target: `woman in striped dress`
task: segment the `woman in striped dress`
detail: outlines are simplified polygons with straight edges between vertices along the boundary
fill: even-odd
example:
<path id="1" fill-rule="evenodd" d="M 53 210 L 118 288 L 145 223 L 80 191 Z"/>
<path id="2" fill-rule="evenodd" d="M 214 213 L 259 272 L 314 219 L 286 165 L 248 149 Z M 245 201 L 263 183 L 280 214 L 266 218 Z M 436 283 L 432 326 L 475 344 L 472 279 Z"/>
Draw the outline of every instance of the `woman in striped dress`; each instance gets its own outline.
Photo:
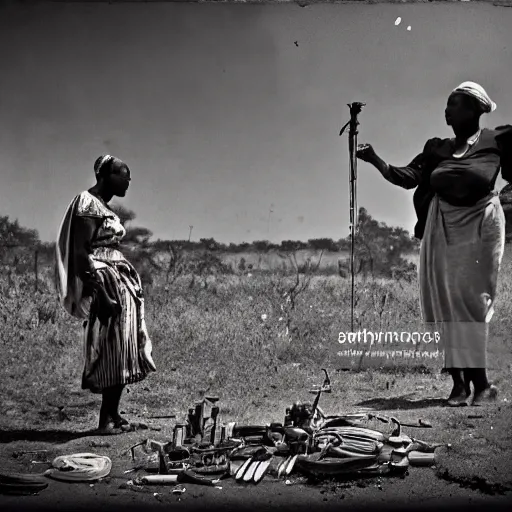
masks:
<path id="1" fill-rule="evenodd" d="M 495 185 L 499 171 L 506 181 L 512 182 L 512 125 L 502 126 L 495 129 L 480 128 L 479 123 L 482 114 L 491 112 L 497 107 L 482 87 L 474 82 L 464 82 L 451 92 L 445 110 L 446 123 L 453 129 L 455 138 L 434 138 L 427 141 L 422 152 L 406 167 L 398 167 L 388 164 L 378 157 L 370 145 L 363 145 L 358 151 L 357 157 L 374 165 L 390 183 L 408 189 L 415 189 L 414 204 L 418 218 L 414 236 L 422 240 L 419 270 L 420 298 L 424 322 L 441 330 L 441 340 L 445 354 L 445 369 L 452 375 L 453 387 L 447 401 L 449 406 L 476 405 L 496 400 L 498 389 L 487 380 L 487 356 L 488 326 L 494 311 L 498 275 L 504 250 L 505 236 L 505 217 Z M 471 399 L 471 382 L 474 388 Z"/>
<path id="2" fill-rule="evenodd" d="M 114 196 L 124 197 L 131 179 L 129 167 L 117 158 L 107 155 L 98 158 L 95 163 L 96 184 L 92 188 L 77 195 L 68 207 L 60 228 L 56 248 L 56 282 L 59 299 L 62 305 L 71 316 L 84 320 L 83 331 L 85 350 L 85 362 L 82 379 L 82 388 L 103 395 L 99 418 L 98 433 L 116 433 L 125 429 L 129 422 L 119 414 L 120 399 L 125 385 L 140 381 L 156 368 L 152 358 L 152 345 L 146 327 L 144 316 L 144 301 L 140 278 L 134 267 L 127 261 L 119 249 L 119 245 L 126 232 L 117 215 L 109 208 L 108 203 Z"/>

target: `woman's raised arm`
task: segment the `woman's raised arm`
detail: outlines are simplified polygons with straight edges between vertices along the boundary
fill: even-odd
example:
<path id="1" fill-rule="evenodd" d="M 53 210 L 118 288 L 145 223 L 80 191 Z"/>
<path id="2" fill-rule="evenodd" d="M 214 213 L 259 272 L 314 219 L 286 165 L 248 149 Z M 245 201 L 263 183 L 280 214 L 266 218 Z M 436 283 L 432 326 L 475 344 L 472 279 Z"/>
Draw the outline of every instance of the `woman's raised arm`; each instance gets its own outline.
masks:
<path id="1" fill-rule="evenodd" d="M 368 144 L 361 145 L 356 154 L 358 158 L 375 166 L 386 180 L 391 183 L 406 189 L 412 189 L 418 186 L 421 180 L 423 172 L 427 162 L 427 142 L 423 152 L 416 156 L 407 166 L 401 167 L 391 165 L 387 163 L 377 155 L 372 146 Z"/>

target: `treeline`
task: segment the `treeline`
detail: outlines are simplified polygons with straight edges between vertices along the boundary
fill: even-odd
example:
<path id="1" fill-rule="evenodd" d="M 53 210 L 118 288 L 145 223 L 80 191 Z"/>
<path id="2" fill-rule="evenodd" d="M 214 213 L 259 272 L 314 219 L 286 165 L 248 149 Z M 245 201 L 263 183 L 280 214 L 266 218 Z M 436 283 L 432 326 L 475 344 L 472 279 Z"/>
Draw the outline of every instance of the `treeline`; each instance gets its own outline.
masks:
<path id="1" fill-rule="evenodd" d="M 265 240 L 237 243 L 221 243 L 212 238 L 202 238 L 198 241 L 190 240 L 161 240 L 151 241 L 152 233 L 147 228 L 139 227 L 128 227 L 125 243 L 133 245 L 151 246 L 154 251 L 167 251 L 170 244 L 175 249 L 190 251 L 198 250 L 230 253 L 257 252 L 263 253 L 271 251 L 290 252 L 301 250 L 308 250 L 338 252 L 345 252 L 350 250 L 351 243 L 350 236 L 336 241 L 330 238 L 316 238 L 305 241 L 293 240 L 285 240 L 278 244 Z M 38 249 L 42 255 L 52 253 L 55 246 L 55 242 L 41 242 L 36 230 L 25 228 L 19 225 L 17 220 L 11 221 L 8 216 L 1 216 L 0 221 L 0 254 L 21 247 Z M 411 252 L 419 247 L 418 242 L 405 230 L 401 228 L 392 228 L 371 218 L 363 207 L 360 212 L 361 225 L 359 232 L 363 229 L 370 238 L 374 235 L 380 239 L 388 239 L 394 242 L 395 250 L 401 253 Z M 124 219 L 126 223 L 133 220 L 134 216 L 128 220 Z M 359 237 L 355 237 L 357 242 Z"/>
<path id="2" fill-rule="evenodd" d="M 269 251 L 290 252 L 301 250 L 309 250 L 335 252 L 345 252 L 350 249 L 351 243 L 350 234 L 336 241 L 330 238 L 316 238 L 305 241 L 285 240 L 278 244 L 265 240 L 237 243 L 221 243 L 212 238 L 202 238 L 198 241 L 188 240 L 161 240 L 151 241 L 152 233 L 149 229 L 142 227 L 137 227 L 130 225 L 136 217 L 136 213 L 118 204 L 111 207 L 116 212 L 127 229 L 126 244 L 138 244 L 146 247 L 150 246 L 156 251 L 167 251 L 170 245 L 176 250 L 194 251 L 195 250 L 231 253 L 254 252 L 264 253 Z M 355 243 L 362 242 L 364 237 L 366 246 L 371 238 L 378 240 L 389 239 L 393 246 L 394 251 L 401 254 L 414 251 L 419 248 L 419 241 L 410 235 L 408 231 L 402 228 L 388 226 L 384 223 L 377 221 L 370 216 L 365 208 L 359 208 L 358 232 Z"/>
<path id="3" fill-rule="evenodd" d="M 171 241 L 158 240 L 150 243 L 156 250 L 166 250 L 171 243 L 174 248 L 188 251 L 201 250 L 205 250 L 222 253 L 235 253 L 254 252 L 263 253 L 271 251 L 284 252 L 293 252 L 301 250 L 327 251 L 330 252 L 345 252 L 350 250 L 351 244 L 350 235 L 346 238 L 335 241 L 329 238 L 310 239 L 306 241 L 285 240 L 278 244 L 272 243 L 266 240 L 259 240 L 251 242 L 233 243 L 226 244 L 218 242 L 212 238 L 203 238 L 198 241 L 179 240 Z M 419 244 L 405 231 L 401 233 L 399 228 L 390 228 L 389 236 L 395 241 L 397 247 L 402 253 L 411 252 L 419 248 Z"/>
<path id="4" fill-rule="evenodd" d="M 285 240 L 278 244 L 265 240 L 259 240 L 250 242 L 234 243 L 225 244 L 217 241 L 213 238 L 202 238 L 198 241 L 179 240 L 171 241 L 166 241 L 158 240 L 152 243 L 156 250 L 164 250 L 170 242 L 175 247 L 186 251 L 203 250 L 231 253 L 256 252 L 262 253 L 271 251 L 288 252 L 292 252 L 300 250 L 321 250 L 335 252 L 344 251 L 350 249 L 350 240 L 346 239 L 342 239 L 335 241 L 329 238 L 321 238 L 304 241 Z"/>
<path id="5" fill-rule="evenodd" d="M 336 241 L 329 238 L 317 238 L 304 241 L 284 240 L 279 245 L 263 240 L 248 242 L 223 244 L 212 238 L 203 238 L 198 241 L 186 240 L 152 240 L 153 233 L 147 228 L 133 225 L 135 213 L 121 206 L 113 205 L 112 209 L 118 214 L 127 232 L 122 244 L 122 251 L 126 250 L 126 256 L 136 267 L 145 283 L 152 283 L 154 275 L 163 272 L 168 276 L 189 272 L 200 275 L 207 274 L 211 271 L 224 272 L 240 270 L 240 266 L 229 269 L 222 257 L 223 253 L 241 253 L 240 261 L 245 260 L 243 253 L 264 253 L 274 251 L 282 255 L 287 253 L 294 257 L 295 251 L 305 250 L 342 253 L 337 263 L 342 266 L 348 262 L 347 254 L 351 246 L 350 236 Z M 414 273 L 415 265 L 404 259 L 405 255 L 415 251 L 419 248 L 419 242 L 403 228 L 389 226 L 372 218 L 365 208 L 360 208 L 357 233 L 355 239 L 355 272 L 385 277 L 393 276 L 398 272 Z M 19 274 L 34 273 L 36 280 L 40 269 L 53 265 L 55 242 L 41 242 L 36 230 L 21 227 L 17 220 L 11 221 L 8 216 L 0 216 L 0 258 L 1 274 Z"/>
<path id="6" fill-rule="evenodd" d="M 43 257 L 47 255 L 53 255 L 55 247 L 55 243 L 49 243 L 41 242 L 37 230 L 24 227 L 20 225 L 18 220 L 10 220 L 8 216 L 0 216 L 0 265 L 12 263 L 12 259 L 16 263 L 22 262 L 27 252 L 38 251 Z"/>
<path id="7" fill-rule="evenodd" d="M 278 244 L 263 240 L 249 242 L 224 244 L 212 238 L 202 238 L 198 241 L 188 240 L 151 240 L 153 234 L 148 228 L 131 225 L 136 216 L 134 212 L 116 204 L 112 208 L 120 217 L 127 231 L 123 246 L 130 248 L 132 255 L 138 251 L 153 255 L 159 252 L 184 252 L 239 253 L 253 252 L 264 253 L 271 251 L 290 253 L 301 250 L 308 250 L 330 252 L 346 252 L 350 250 L 351 243 L 350 236 L 335 241 L 330 238 L 316 238 L 305 241 L 285 240 Z M 356 253 L 364 259 L 375 260 L 379 252 L 390 255 L 389 263 L 404 254 L 413 252 L 419 248 L 419 242 L 403 228 L 389 226 L 372 218 L 365 208 L 360 208 L 357 234 L 355 239 Z M 12 264 L 13 258 L 22 268 L 28 254 L 38 253 L 41 262 L 51 260 L 54 254 L 55 242 L 41 242 L 36 230 L 20 226 L 18 220 L 10 220 L 8 216 L 0 216 L 0 264 Z"/>

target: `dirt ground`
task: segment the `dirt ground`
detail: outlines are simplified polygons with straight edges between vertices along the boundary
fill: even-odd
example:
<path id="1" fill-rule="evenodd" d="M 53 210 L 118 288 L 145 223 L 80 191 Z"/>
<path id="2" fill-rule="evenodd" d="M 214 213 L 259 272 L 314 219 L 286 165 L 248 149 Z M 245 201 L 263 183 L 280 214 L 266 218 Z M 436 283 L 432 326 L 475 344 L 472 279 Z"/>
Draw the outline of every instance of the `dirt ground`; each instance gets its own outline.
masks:
<path id="1" fill-rule="evenodd" d="M 502 400 L 493 406 L 450 409 L 442 406 L 439 398 L 396 397 L 385 400 L 364 402 L 359 409 L 371 409 L 396 416 L 403 422 L 415 422 L 420 418 L 433 424 L 431 429 L 402 428 L 405 433 L 427 441 L 451 443 L 451 448 L 438 448 L 436 465 L 432 468 L 411 468 L 405 477 L 382 477 L 353 481 L 325 481 L 313 484 L 295 471 L 287 482 L 268 476 L 258 485 L 241 485 L 229 479 L 220 482 L 221 489 L 185 484 L 186 492 L 179 497 L 171 493 L 172 486 L 148 486 L 137 490 L 125 484 L 137 474 L 124 472 L 134 467 L 130 455 L 126 449 L 145 438 L 160 440 L 169 439 L 173 424 L 161 420 L 159 431 L 146 430 L 108 437 L 92 437 L 80 430 L 28 431 L 3 429 L 0 433 L 0 457 L 3 471 L 21 471 L 36 473 L 44 471 L 56 455 L 89 452 L 110 456 L 114 464 L 110 476 L 98 483 L 66 483 L 49 480 L 49 487 L 36 496 L 0 496 L 1 511 L 24 509 L 42 510 L 121 509 L 158 509 L 172 507 L 189 510 L 283 510 L 300 509 L 331 510 L 346 506 L 352 509 L 403 509 L 436 510 L 460 508 L 466 510 L 483 507 L 494 510 L 509 510 L 512 496 L 512 405 Z M 24 450 L 48 450 L 44 457 L 29 455 L 14 457 L 15 453 Z M 94 446 L 99 442 L 109 444 L 103 447 Z"/>

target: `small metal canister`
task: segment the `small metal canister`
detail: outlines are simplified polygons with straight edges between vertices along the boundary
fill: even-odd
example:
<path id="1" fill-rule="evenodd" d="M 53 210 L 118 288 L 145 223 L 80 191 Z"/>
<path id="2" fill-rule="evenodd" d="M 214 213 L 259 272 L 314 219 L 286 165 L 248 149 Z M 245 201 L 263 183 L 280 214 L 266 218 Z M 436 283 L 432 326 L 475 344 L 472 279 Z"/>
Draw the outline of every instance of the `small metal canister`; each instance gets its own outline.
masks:
<path id="1" fill-rule="evenodd" d="M 219 445 L 223 439 L 222 432 L 223 434 L 223 428 L 224 428 L 220 423 L 217 417 L 216 422 L 214 428 L 213 445 L 215 446 L 219 446 Z"/>
<path id="2" fill-rule="evenodd" d="M 186 433 L 186 425 L 182 424 L 177 424 L 174 429 L 174 433 L 173 444 L 176 449 L 176 447 L 180 447 L 184 444 Z"/>
<path id="3" fill-rule="evenodd" d="M 225 440 L 230 439 L 233 437 L 234 433 L 234 429 L 236 425 L 236 422 L 229 422 L 225 427 Z"/>

